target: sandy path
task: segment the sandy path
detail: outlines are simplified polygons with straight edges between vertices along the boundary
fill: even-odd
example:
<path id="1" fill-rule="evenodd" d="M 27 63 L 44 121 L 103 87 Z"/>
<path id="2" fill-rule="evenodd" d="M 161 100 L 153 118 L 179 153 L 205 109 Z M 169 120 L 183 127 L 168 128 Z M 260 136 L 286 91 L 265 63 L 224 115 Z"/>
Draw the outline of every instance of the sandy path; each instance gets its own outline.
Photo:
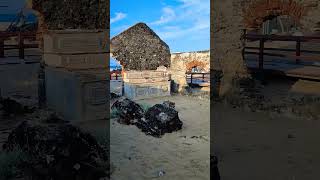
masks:
<path id="1" fill-rule="evenodd" d="M 213 151 L 219 156 L 219 166 L 221 174 L 223 180 L 231 180 L 235 179 L 240 180 L 256 179 L 263 180 L 304 180 L 302 179 L 315 180 L 320 178 L 320 158 L 319 154 L 320 148 L 317 137 L 320 137 L 320 121 L 314 120 L 309 120 L 294 118 L 289 118 L 279 115 L 261 112 L 257 113 L 251 112 L 246 112 L 240 109 L 233 109 L 225 105 L 219 104 L 215 104 L 212 113 L 214 121 L 213 129 L 214 133 L 214 147 Z"/>
<path id="2" fill-rule="evenodd" d="M 195 98 L 179 96 L 151 99 L 147 100 L 140 100 L 139 103 L 155 104 L 167 100 L 176 102 L 176 108 L 179 112 L 180 119 L 185 123 L 181 131 L 168 134 L 159 139 L 149 136 L 147 136 L 134 126 L 129 126 L 121 125 L 113 121 L 111 128 L 111 161 L 116 167 L 111 179 L 122 180 L 133 180 L 138 179 L 140 180 L 157 178 L 158 171 L 164 171 L 165 175 L 159 178 L 174 180 L 182 179 L 187 180 L 205 180 L 209 179 L 209 154 L 210 150 L 209 143 L 209 122 L 210 118 L 209 105 L 209 100 L 200 100 Z M 193 135 L 202 138 L 191 138 Z"/>

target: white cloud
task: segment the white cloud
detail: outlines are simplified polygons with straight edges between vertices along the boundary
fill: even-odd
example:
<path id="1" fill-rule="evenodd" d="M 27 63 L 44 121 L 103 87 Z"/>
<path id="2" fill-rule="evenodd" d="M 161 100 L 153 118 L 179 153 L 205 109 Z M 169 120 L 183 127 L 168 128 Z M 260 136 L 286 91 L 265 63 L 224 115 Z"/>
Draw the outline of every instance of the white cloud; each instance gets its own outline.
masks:
<path id="1" fill-rule="evenodd" d="M 111 24 L 121 20 L 127 17 L 127 14 L 120 12 L 116 13 L 115 12 L 116 16 L 115 17 L 110 19 L 110 22 Z"/>
<path id="2" fill-rule="evenodd" d="M 168 7 L 164 7 L 162 10 L 162 14 L 163 13 L 159 20 L 158 20 L 149 24 L 153 25 L 161 25 L 169 22 L 175 19 L 176 15 L 174 10 L 172 8 Z"/>
<path id="3" fill-rule="evenodd" d="M 159 23 L 150 25 L 163 25 L 161 26 L 157 26 L 154 28 L 161 38 L 165 40 L 174 39 L 184 37 L 188 37 L 192 36 L 194 40 L 198 38 L 203 39 L 207 37 L 209 40 L 210 26 L 210 0 L 175 0 L 181 4 L 170 11 L 175 12 L 174 16 L 169 16 L 168 13 L 163 11 L 163 14 L 160 19 L 161 20 L 155 21 Z"/>

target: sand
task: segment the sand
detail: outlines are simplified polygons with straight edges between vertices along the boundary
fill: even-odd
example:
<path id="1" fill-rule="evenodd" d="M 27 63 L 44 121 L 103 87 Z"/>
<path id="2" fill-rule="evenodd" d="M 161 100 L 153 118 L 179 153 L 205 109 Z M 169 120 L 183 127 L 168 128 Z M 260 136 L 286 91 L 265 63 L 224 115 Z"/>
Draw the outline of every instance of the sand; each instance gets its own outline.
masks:
<path id="1" fill-rule="evenodd" d="M 320 137 L 320 123 L 319 119 L 320 111 L 319 102 L 314 104 L 301 104 L 299 107 L 302 113 L 300 115 L 290 112 L 260 111 L 252 112 L 244 108 L 234 108 L 230 105 L 218 102 L 213 105 L 211 112 L 212 118 L 211 130 L 214 134 L 213 145 L 214 149 L 210 149 L 219 157 L 219 168 L 223 180 L 246 180 L 250 179 L 269 180 L 298 180 L 303 179 L 314 180 L 319 179 L 320 158 L 319 154 L 320 148 L 317 137 Z M 297 80 L 277 77 L 274 79 L 269 79 L 267 84 L 261 92 L 266 98 L 270 99 L 269 103 L 274 105 L 287 104 L 289 106 L 290 99 L 297 99 L 302 96 L 307 97 L 320 97 L 319 86 L 320 88 L 320 82 L 304 80 Z M 312 112 L 313 118 L 308 118 Z"/>
<path id="2" fill-rule="evenodd" d="M 221 175 L 223 180 L 231 180 L 235 179 L 240 180 L 256 179 L 263 180 L 296 180 L 303 179 L 314 180 L 319 179 L 320 173 L 318 170 L 320 167 L 320 155 L 319 157 L 320 146 L 318 142 L 320 123 L 319 121 L 315 121 L 296 118 L 290 118 L 270 113 L 260 112 L 256 113 L 252 112 L 246 112 L 240 109 L 232 109 L 231 107 L 220 104 L 216 104 L 212 113 L 214 121 L 214 151 L 219 158 L 219 166 Z"/>

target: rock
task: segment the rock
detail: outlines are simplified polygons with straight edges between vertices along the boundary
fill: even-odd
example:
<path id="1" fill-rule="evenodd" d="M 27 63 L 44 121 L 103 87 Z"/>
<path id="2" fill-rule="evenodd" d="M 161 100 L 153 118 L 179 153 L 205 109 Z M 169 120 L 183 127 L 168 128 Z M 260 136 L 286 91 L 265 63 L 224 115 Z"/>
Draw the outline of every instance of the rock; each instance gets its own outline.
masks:
<path id="1" fill-rule="evenodd" d="M 112 56 L 119 61 L 125 70 L 157 70 L 158 67 L 162 66 L 169 67 L 171 62 L 170 58 L 171 56 L 169 46 L 165 42 L 161 40 L 157 34 L 153 31 L 144 23 L 138 23 L 116 36 L 111 39 L 111 48 Z"/>
<path id="2" fill-rule="evenodd" d="M 93 136 L 87 133 L 83 132 L 78 128 L 69 124 L 49 124 L 33 123 L 26 121 L 24 121 L 15 129 L 11 132 L 3 148 L 6 152 L 15 151 L 16 149 L 20 149 L 27 154 L 30 159 L 28 162 L 23 163 L 22 168 L 24 175 L 30 175 L 34 180 L 51 179 L 88 180 L 90 179 L 97 180 L 98 179 L 109 175 L 108 168 L 109 170 L 109 157 L 106 150 L 101 147 Z"/>
<path id="3" fill-rule="evenodd" d="M 143 118 L 144 115 L 144 111 L 140 105 L 134 102 L 127 98 L 123 98 L 118 100 L 112 105 L 111 109 L 114 111 L 116 111 L 119 117 L 118 118 L 118 122 L 124 124 L 131 125 L 136 123 L 139 119 Z"/>
<path id="4" fill-rule="evenodd" d="M 178 112 L 174 109 L 163 104 L 157 104 L 150 108 L 149 108 L 145 114 L 145 118 L 143 118 L 136 123 L 136 126 L 144 132 L 149 135 L 151 135 L 155 137 L 160 137 L 164 134 L 167 133 L 171 133 L 171 132 L 180 130 L 182 128 L 183 122 L 179 120 Z"/>
<path id="5" fill-rule="evenodd" d="M 164 105 L 170 108 L 174 108 L 173 109 L 175 108 L 175 103 L 170 101 L 164 101 L 163 104 Z"/>
<path id="6" fill-rule="evenodd" d="M 29 108 L 28 106 L 24 106 L 18 102 L 12 99 L 8 98 L 4 99 L 0 99 L 0 103 L 2 106 L 2 108 L 0 108 L 4 111 L 4 115 L 6 116 L 15 115 L 22 115 L 28 113 L 33 113 L 35 109 L 36 108 Z"/>
<path id="7" fill-rule="evenodd" d="M 110 94 L 110 98 L 111 100 L 116 99 L 120 97 L 121 97 L 121 96 L 115 93 L 111 92 Z"/>

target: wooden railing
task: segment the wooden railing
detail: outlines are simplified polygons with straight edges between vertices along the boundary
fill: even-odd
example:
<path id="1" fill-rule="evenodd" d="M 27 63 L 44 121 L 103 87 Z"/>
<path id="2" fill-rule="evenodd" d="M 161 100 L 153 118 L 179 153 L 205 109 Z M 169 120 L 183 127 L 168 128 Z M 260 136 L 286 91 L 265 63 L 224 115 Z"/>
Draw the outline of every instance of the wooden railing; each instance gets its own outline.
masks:
<path id="1" fill-rule="evenodd" d="M 113 70 L 115 71 L 110 71 L 110 80 L 121 80 L 122 78 L 121 71 L 117 70 Z"/>
<path id="2" fill-rule="evenodd" d="M 206 83 L 210 83 L 210 73 L 186 73 L 186 78 L 188 83 L 191 84 L 197 84 Z"/>
<path id="3" fill-rule="evenodd" d="M 295 63 L 299 64 L 301 59 L 312 61 L 320 61 L 320 51 L 305 50 L 301 50 L 301 43 L 312 42 L 319 43 L 319 47 L 320 45 L 320 36 L 290 36 L 268 35 L 253 35 L 245 34 L 244 39 L 250 41 L 259 41 L 259 47 L 245 47 L 244 52 L 244 54 L 254 54 L 259 56 L 258 61 L 259 59 L 259 63 L 258 66 L 259 70 L 263 71 L 264 67 L 263 68 L 264 60 L 264 55 L 280 57 L 284 58 L 293 59 L 295 60 Z M 296 48 L 294 49 L 276 48 L 265 48 L 264 43 L 268 41 L 280 41 L 295 42 L 296 44 Z M 293 52 L 295 52 L 295 55 L 291 55 L 287 53 L 286 54 L 270 53 L 265 53 L 266 50 L 271 51 Z M 310 53 L 314 55 L 310 55 L 306 56 L 301 54 L 304 53 Z M 258 52 L 249 52 L 245 50 L 258 50 Z"/>
<path id="4" fill-rule="evenodd" d="M 0 32 L 0 58 L 4 58 L 5 56 L 5 50 L 10 50 L 17 49 L 19 52 L 19 57 L 20 59 L 24 59 L 25 55 L 25 49 L 32 48 L 38 48 L 38 44 L 37 43 L 29 44 L 25 44 L 24 40 L 27 39 L 35 40 L 36 38 L 36 32 Z M 11 45 L 5 44 L 5 41 L 13 37 L 17 37 L 17 44 Z"/>

